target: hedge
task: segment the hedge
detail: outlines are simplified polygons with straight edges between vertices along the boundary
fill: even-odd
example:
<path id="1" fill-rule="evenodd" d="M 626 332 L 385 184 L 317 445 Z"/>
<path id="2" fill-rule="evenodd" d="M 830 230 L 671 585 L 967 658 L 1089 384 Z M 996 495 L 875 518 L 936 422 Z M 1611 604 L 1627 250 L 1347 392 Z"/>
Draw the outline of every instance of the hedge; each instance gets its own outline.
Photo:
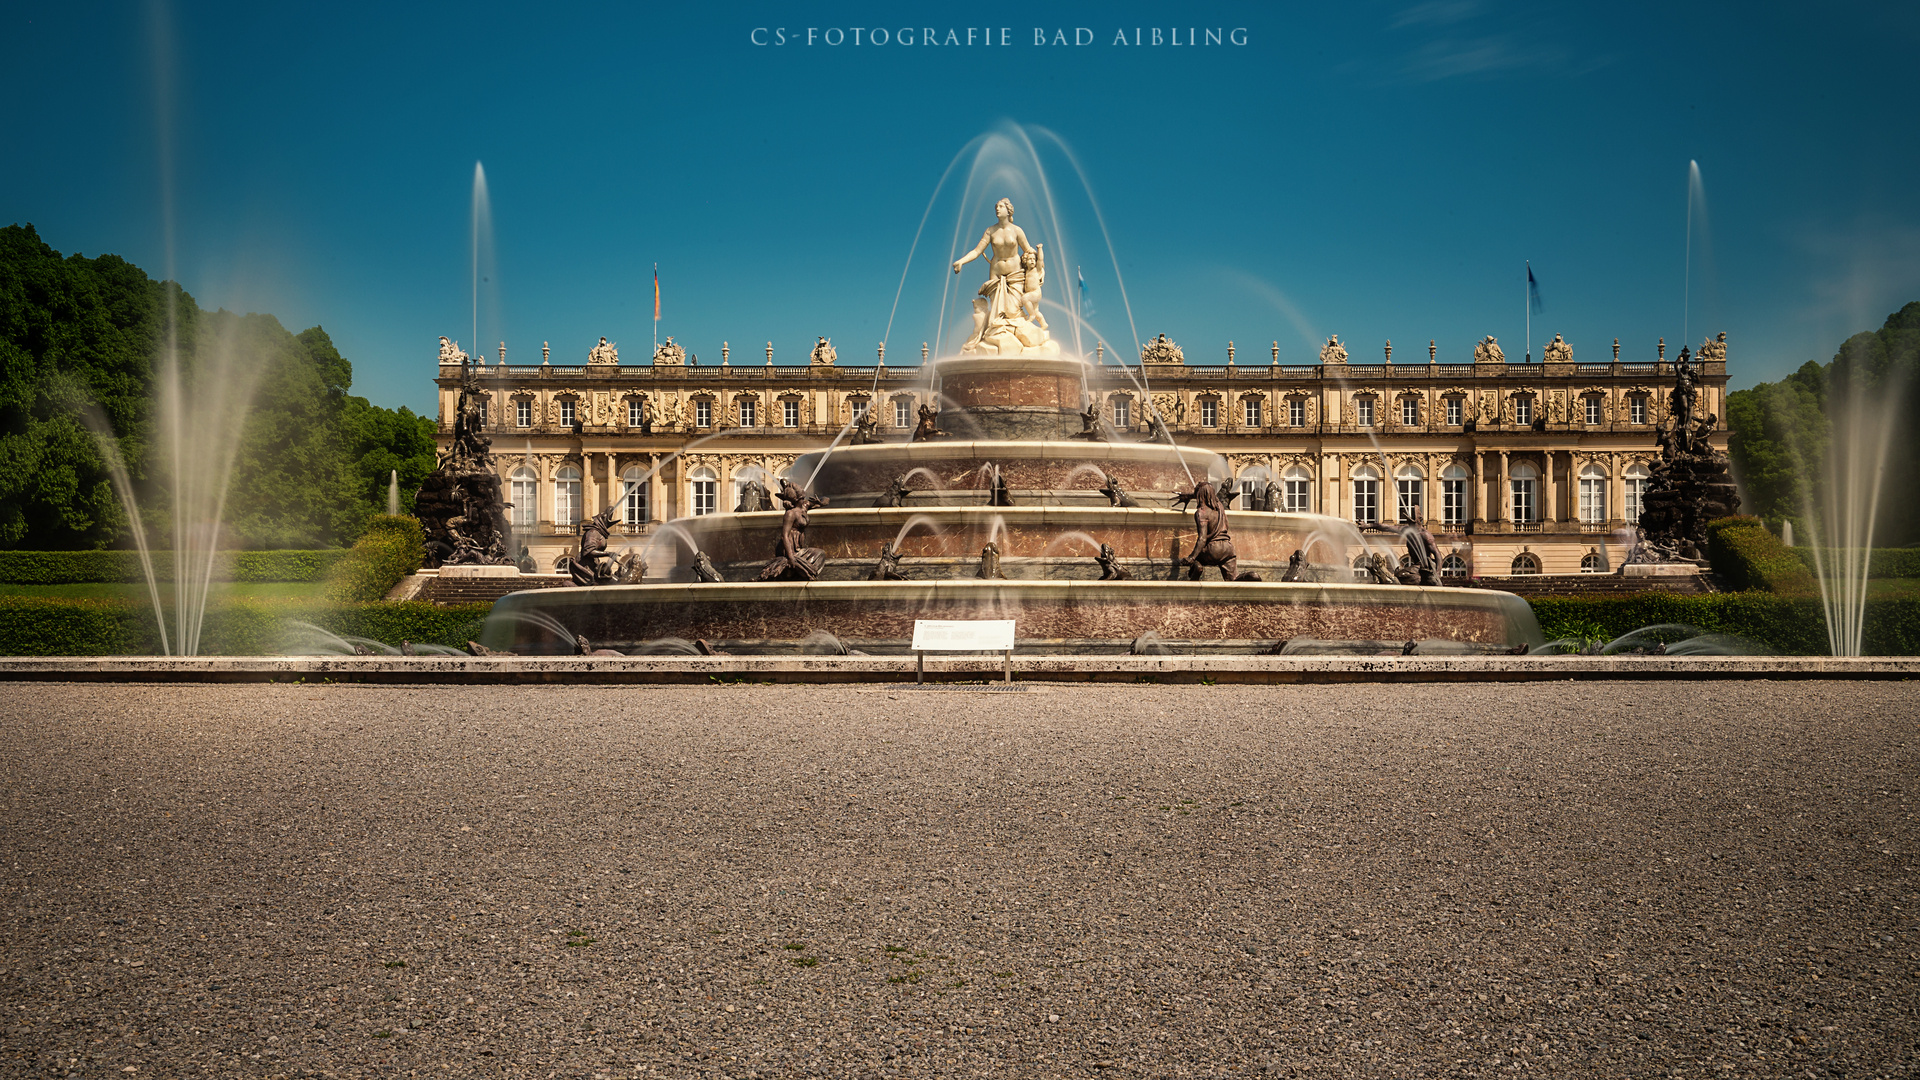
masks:
<path id="1" fill-rule="evenodd" d="M 326 590 L 328 598 L 339 601 L 369 601 L 381 599 L 405 577 L 422 566 L 425 536 L 418 520 L 412 517 L 380 515 L 371 519 L 366 530 L 345 557 L 336 564 L 329 575 Z"/>
<path id="2" fill-rule="evenodd" d="M 1818 590 L 1812 575 L 1791 549 L 1784 546 L 1757 517 L 1726 517 L 1708 523 L 1708 558 L 1714 572 L 1733 590 L 1756 590 L 1802 597 Z"/>
<path id="3" fill-rule="evenodd" d="M 0 583 L 26 585 L 93 583 L 140 583 L 146 580 L 137 551 L 88 550 L 84 551 L 0 551 Z M 315 582 L 348 553 L 343 549 L 309 550 L 221 551 L 214 557 L 213 580 L 236 582 Z M 174 581 L 174 559 L 172 551 L 151 552 L 156 580 Z"/>
<path id="4" fill-rule="evenodd" d="M 1920 548 L 1876 548 L 1870 550 L 1868 557 L 1868 577 L 1880 579 L 1903 578 L 1920 578 Z M 1847 549 L 1823 549 L 1822 554 L 1830 573 L 1836 571 Z M 1808 547 L 1788 548 L 1811 571 L 1815 570 L 1814 550 Z"/>
<path id="5" fill-rule="evenodd" d="M 1779 654 L 1826 655 L 1830 652 L 1823 609 L 1818 596 L 1786 596 L 1760 592 L 1746 592 L 1693 595 L 1662 592 L 1650 592 L 1623 596 L 1541 597 L 1529 601 L 1548 640 L 1563 636 L 1615 638 L 1637 629 L 1660 624 L 1681 624 L 1746 638 Z M 1867 605 L 1864 647 L 1869 655 L 1920 655 L 1920 602 L 1910 598 L 1873 601 Z"/>
<path id="6" fill-rule="evenodd" d="M 199 650 L 202 655 L 277 655 L 286 653 L 298 636 L 296 623 L 308 623 L 333 634 L 364 637 L 397 647 L 403 640 L 462 648 L 478 636 L 491 604 L 439 606 L 423 602 L 379 602 L 345 603 L 308 600 L 233 599 L 211 604 L 206 613 Z M 153 655 L 161 652 L 152 606 L 136 601 L 0 596 L 0 655 L 43 656 Z"/>

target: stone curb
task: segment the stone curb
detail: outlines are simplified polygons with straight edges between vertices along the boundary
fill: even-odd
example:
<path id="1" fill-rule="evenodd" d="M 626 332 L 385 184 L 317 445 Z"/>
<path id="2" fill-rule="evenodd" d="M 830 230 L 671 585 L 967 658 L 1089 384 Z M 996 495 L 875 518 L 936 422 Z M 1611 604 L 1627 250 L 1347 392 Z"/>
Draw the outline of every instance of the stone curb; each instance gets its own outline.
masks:
<path id="1" fill-rule="evenodd" d="M 795 656 L 655 656 L 621 657 L 148 657 L 0 658 L 0 681 L 87 682 L 261 683 L 301 681 L 382 684 L 693 684 L 739 682 L 856 683 L 912 683 L 916 664 L 912 657 Z M 1014 656 L 1015 683 L 1134 682 L 1196 683 L 1515 682 L 1588 680 L 1819 679 L 1905 680 L 1920 677 L 1920 657 L 1544 657 Z M 929 682 L 1000 682 L 999 657 L 928 657 L 925 670 Z"/>

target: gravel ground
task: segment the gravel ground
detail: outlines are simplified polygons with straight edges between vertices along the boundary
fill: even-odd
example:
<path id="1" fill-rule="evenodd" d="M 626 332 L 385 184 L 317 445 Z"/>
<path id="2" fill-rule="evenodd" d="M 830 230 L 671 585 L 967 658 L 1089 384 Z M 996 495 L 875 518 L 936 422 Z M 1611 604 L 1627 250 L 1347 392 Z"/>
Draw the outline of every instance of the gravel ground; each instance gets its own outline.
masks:
<path id="1" fill-rule="evenodd" d="M 1669 683 L 1304 687 L 1060 687 L 1008 693 L 733 685 L 691 689 L 0 685 L 0 776 L 6 777 L 0 918 L 0 1075 L 352 1076 L 1909 1076 L 1920 1070 L 1915 726 L 1920 690 L 1909 683 Z"/>

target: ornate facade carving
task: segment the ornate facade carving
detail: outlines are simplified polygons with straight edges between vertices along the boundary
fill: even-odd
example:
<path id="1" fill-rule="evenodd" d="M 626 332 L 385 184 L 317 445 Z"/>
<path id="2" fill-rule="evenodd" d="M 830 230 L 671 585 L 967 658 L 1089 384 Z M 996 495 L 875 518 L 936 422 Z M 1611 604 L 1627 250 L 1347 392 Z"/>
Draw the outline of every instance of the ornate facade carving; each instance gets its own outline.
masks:
<path id="1" fill-rule="evenodd" d="M 617 346 L 604 337 L 599 338 L 599 343 L 589 350 L 587 363 L 591 366 L 605 366 L 618 364 Z"/>
<path id="2" fill-rule="evenodd" d="M 1184 364 L 1184 354 L 1178 345 L 1171 341 L 1163 333 L 1147 342 L 1141 349 L 1141 363 L 1146 364 Z"/>
<path id="3" fill-rule="evenodd" d="M 686 354 L 684 348 L 675 343 L 674 339 L 670 336 L 653 351 L 652 363 L 657 366 L 683 367 L 686 363 Z"/>
<path id="4" fill-rule="evenodd" d="M 1329 337 L 1327 343 L 1321 347 L 1319 355 L 1319 362 L 1324 365 L 1331 364 L 1346 364 L 1348 360 L 1348 350 L 1339 340 L 1337 334 Z"/>
<path id="5" fill-rule="evenodd" d="M 1565 390 L 1555 389 L 1550 392 L 1548 399 L 1548 420 L 1555 424 L 1564 422 L 1566 418 L 1566 403 Z"/>
<path id="6" fill-rule="evenodd" d="M 1473 354 L 1475 363 L 1506 363 L 1504 353 L 1494 336 L 1488 335 L 1474 346 Z"/>
<path id="7" fill-rule="evenodd" d="M 1543 362 L 1571 362 L 1573 358 L 1570 344 L 1566 343 L 1560 334 L 1556 333 L 1552 341 L 1547 343 L 1543 348 Z"/>
<path id="8" fill-rule="evenodd" d="M 837 359 L 837 354 L 829 339 L 825 337 L 820 337 L 810 353 L 810 366 L 833 366 Z"/>

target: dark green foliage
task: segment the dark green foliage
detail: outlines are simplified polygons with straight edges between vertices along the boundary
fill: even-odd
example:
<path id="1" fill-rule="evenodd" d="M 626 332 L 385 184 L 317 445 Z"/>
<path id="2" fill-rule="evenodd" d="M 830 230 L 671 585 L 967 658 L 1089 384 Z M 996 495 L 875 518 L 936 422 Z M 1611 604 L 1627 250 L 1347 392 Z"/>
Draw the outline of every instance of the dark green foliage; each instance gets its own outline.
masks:
<path id="1" fill-rule="evenodd" d="M 1786 547 L 1767 529 L 1759 518 L 1741 516 L 1718 519 L 1708 524 L 1708 558 L 1715 573 L 1734 590 L 1756 590 L 1791 595 L 1806 595 L 1817 591 L 1814 578 L 1792 549 Z"/>
<path id="2" fill-rule="evenodd" d="M 252 548 L 314 548 L 343 544 L 385 507 L 390 470 L 400 473 L 403 510 L 434 463 L 434 422 L 404 409 L 386 410 L 350 394 L 352 368 L 318 326 L 292 335 L 270 315 L 205 312 L 175 284 L 156 282 L 117 256 L 62 258 L 28 226 L 0 227 L 0 548 L 56 550 L 131 546 L 128 522 L 112 489 L 101 453 L 80 417 L 94 405 L 114 434 L 140 496 L 150 539 L 168 545 L 171 519 L 160 451 L 153 442 L 157 361 L 166 347 L 168 311 L 173 311 L 187 394 L 215 349 L 233 348 L 260 381 L 239 444 L 225 508 L 224 545 Z"/>
<path id="3" fill-rule="evenodd" d="M 137 583 L 145 581 L 137 551 L 101 550 L 38 552 L 0 550 L 0 583 L 30 585 L 85 583 Z M 214 563 L 214 580 L 242 582 L 304 582 L 315 580 L 347 554 L 344 549 L 221 552 Z M 171 552 L 152 552 L 156 580 L 173 581 L 173 557 Z"/>
<path id="4" fill-rule="evenodd" d="M 1777 383 L 1766 383 L 1727 395 L 1728 422 L 1732 432 L 1729 451 L 1749 508 L 1771 524 L 1793 519 L 1800 540 L 1812 540 L 1804 515 L 1814 490 L 1828 482 L 1825 471 L 1829 445 L 1844 433 L 1834 428 L 1845 419 L 1830 415 L 1830 404 L 1847 398 L 1846 389 L 1857 384 L 1873 395 L 1894 394 L 1903 400 L 1896 415 L 1911 418 L 1920 407 L 1920 304 L 1917 300 L 1889 316 L 1880 330 L 1857 334 L 1843 343 L 1829 364 L 1810 362 Z M 1878 542 L 1894 546 L 1920 542 L 1920 503 L 1891 490 L 1882 492 Z M 1910 477 L 1920 463 L 1920 424 L 1897 424 L 1887 463 L 1887 477 Z"/>
<path id="5" fill-rule="evenodd" d="M 401 579 L 421 567 L 423 559 L 424 535 L 418 520 L 410 517 L 379 515 L 369 520 L 366 531 L 344 558 L 334 566 L 328 578 L 327 592 L 330 598 L 342 601 L 369 601 L 382 599 Z"/>
<path id="6" fill-rule="evenodd" d="M 1868 577 L 1876 579 L 1920 578 L 1920 548 L 1873 548 L 1868 555 Z M 1816 567 L 1814 551 L 1811 547 L 1799 546 L 1789 550 L 1811 571 Z M 1838 567 L 1844 549 L 1833 549 L 1822 552 L 1822 557 L 1831 573 Z"/>
<path id="7" fill-rule="evenodd" d="M 467 641 L 478 637 L 490 604 L 442 607 L 420 602 L 333 603 L 322 601 L 227 600 L 208 608 L 200 649 L 206 655 L 275 655 L 285 651 L 292 621 L 308 622 L 332 633 L 370 638 L 397 647 L 402 640 L 464 648 Z M 152 608 L 143 602 L 0 596 L 0 655 L 45 656 L 152 655 L 160 650 Z"/>
<path id="8" fill-rule="evenodd" d="M 1651 592 L 1625 596 L 1531 598 L 1530 603 L 1542 628 L 1575 625 L 1595 627 L 1607 641 L 1646 626 L 1676 623 L 1747 638 L 1782 654 L 1825 655 L 1830 651 L 1820 599 L 1751 592 L 1696 595 Z M 1897 599 L 1868 602 L 1866 614 L 1865 651 L 1871 655 L 1920 655 L 1920 601 Z"/>

